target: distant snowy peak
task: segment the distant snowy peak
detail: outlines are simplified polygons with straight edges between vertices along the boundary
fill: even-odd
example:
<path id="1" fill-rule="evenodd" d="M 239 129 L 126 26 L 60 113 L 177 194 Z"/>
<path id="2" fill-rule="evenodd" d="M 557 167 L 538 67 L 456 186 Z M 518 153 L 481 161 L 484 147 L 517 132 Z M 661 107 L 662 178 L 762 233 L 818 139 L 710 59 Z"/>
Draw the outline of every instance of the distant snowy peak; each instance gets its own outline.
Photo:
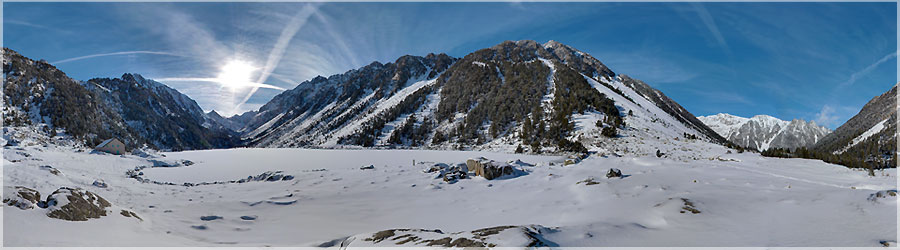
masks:
<path id="1" fill-rule="evenodd" d="M 813 122 L 808 122 L 803 120 L 797 119 L 790 121 L 786 121 L 767 115 L 757 115 L 751 118 L 746 118 L 723 113 L 713 115 L 696 117 L 701 121 L 721 135 L 730 141 L 740 146 L 760 150 L 765 150 L 771 148 L 788 148 L 811 147 L 820 139 L 831 132 L 829 129 L 817 125 Z"/>

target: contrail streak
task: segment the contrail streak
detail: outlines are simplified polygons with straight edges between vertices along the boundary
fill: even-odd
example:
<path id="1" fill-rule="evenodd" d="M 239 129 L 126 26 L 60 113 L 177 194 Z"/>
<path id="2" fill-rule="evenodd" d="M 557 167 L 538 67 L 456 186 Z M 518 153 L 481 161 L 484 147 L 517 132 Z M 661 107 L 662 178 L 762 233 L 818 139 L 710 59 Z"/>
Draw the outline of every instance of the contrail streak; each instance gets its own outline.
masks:
<path id="1" fill-rule="evenodd" d="M 340 35 L 338 35 L 334 28 L 330 23 L 322 14 L 318 12 L 314 14 L 319 21 L 325 26 L 325 29 L 328 33 L 334 40 L 344 53 L 350 60 L 355 68 L 359 64 L 354 53 L 350 49 Z"/>
<path id="2" fill-rule="evenodd" d="M 180 77 L 173 78 L 158 78 L 153 80 L 160 81 L 177 81 L 198 82 L 208 82 L 219 83 L 223 80 L 216 78 L 202 78 Z M 249 81 L 245 82 L 238 83 L 239 86 L 247 86 L 252 87 L 256 89 L 261 88 L 266 88 L 280 90 L 287 90 L 277 86 Z"/>
<path id="3" fill-rule="evenodd" d="M 121 55 L 140 54 L 146 54 L 163 55 L 178 56 L 182 56 L 177 54 L 167 52 L 151 51 L 123 51 L 121 52 L 105 53 L 99 54 L 95 54 L 65 59 L 50 63 L 53 64 L 59 64 L 74 61 L 86 59 L 91 58 L 109 56 Z"/>
<path id="4" fill-rule="evenodd" d="M 880 65 L 892 59 L 897 57 L 898 53 L 896 51 L 887 55 L 882 58 L 874 63 L 859 71 L 852 74 L 848 80 L 840 85 L 841 87 L 845 87 L 850 85 L 854 83 L 861 77 L 869 73 Z"/>
<path id="5" fill-rule="evenodd" d="M 700 3 L 692 3 L 692 4 L 701 20 L 703 23 L 714 37 L 719 44 L 727 51 L 729 50 L 728 45 L 718 27 L 715 21 L 705 7 Z"/>
<path id="6" fill-rule="evenodd" d="M 280 36 L 276 42 L 260 75 L 256 82 L 261 83 L 266 81 L 272 72 L 278 65 L 286 49 L 290 42 L 296 34 L 305 24 L 309 18 L 316 10 L 316 5 L 312 4 L 308 4 L 296 14 L 284 28 Z M 235 107 L 236 109 L 247 102 L 258 89 L 258 87 L 253 87 L 241 102 Z"/>

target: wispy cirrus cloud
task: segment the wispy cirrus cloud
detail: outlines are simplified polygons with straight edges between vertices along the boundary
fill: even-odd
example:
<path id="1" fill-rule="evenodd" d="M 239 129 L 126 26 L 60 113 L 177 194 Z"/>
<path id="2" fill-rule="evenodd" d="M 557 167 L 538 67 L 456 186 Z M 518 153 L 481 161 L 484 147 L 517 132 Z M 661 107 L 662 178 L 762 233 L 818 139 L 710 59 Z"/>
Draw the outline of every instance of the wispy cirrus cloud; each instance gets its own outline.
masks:
<path id="1" fill-rule="evenodd" d="M 60 61 L 51 62 L 51 64 L 60 64 L 75 61 L 92 58 L 110 56 L 126 55 L 143 54 L 159 55 L 178 56 L 183 56 L 178 54 L 168 52 L 158 51 L 123 51 L 119 52 L 105 53 L 94 54 L 76 57 L 59 60 Z"/>

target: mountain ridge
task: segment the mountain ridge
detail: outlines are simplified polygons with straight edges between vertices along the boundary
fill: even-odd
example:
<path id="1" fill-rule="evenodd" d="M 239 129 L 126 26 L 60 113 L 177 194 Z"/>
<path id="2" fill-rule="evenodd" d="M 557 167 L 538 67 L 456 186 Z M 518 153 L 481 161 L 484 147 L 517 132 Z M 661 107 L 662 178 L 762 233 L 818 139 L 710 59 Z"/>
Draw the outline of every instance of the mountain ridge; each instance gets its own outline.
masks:
<path id="1" fill-rule="evenodd" d="M 897 117 L 898 113 L 897 98 L 897 83 L 891 89 L 880 95 L 874 97 L 855 115 L 833 132 L 818 142 L 813 149 L 834 154 L 850 155 L 868 162 L 876 162 L 881 165 L 896 167 L 897 143 Z"/>
<path id="2" fill-rule="evenodd" d="M 216 128 L 201 126 L 207 119 L 197 103 L 187 96 L 161 83 L 146 79 L 137 74 L 124 74 L 119 78 L 95 78 L 85 81 L 72 80 L 63 72 L 43 60 L 36 61 L 23 56 L 11 49 L 3 48 L 4 94 L 4 123 L 8 126 L 36 126 L 54 136 L 58 128 L 86 145 L 95 145 L 107 138 L 117 137 L 132 148 L 147 146 L 159 149 L 182 150 L 230 147 L 238 143 L 236 135 Z"/>
<path id="3" fill-rule="evenodd" d="M 819 140 L 831 132 L 828 128 L 816 125 L 814 121 L 809 122 L 799 119 L 794 119 L 790 121 L 786 121 L 767 115 L 756 115 L 750 118 L 736 116 L 725 113 L 721 113 L 714 115 L 697 117 L 704 123 L 721 135 L 737 145 L 761 151 L 771 148 L 781 148 L 794 149 L 802 147 L 810 148 Z"/>
<path id="4" fill-rule="evenodd" d="M 529 40 L 505 42 L 473 52 L 461 58 L 447 57 L 440 71 L 429 71 L 426 77 L 423 73 L 410 74 L 405 83 L 376 78 L 372 80 L 389 83 L 372 85 L 362 81 L 366 95 L 356 94 L 349 98 L 334 98 L 334 91 L 318 91 L 336 86 L 347 86 L 347 80 L 363 71 L 371 75 L 384 74 L 385 65 L 389 74 L 395 73 L 390 65 L 420 57 L 406 56 L 399 58 L 397 62 L 385 64 L 374 62 L 364 67 L 328 77 L 316 77 L 280 94 L 261 108 L 235 117 L 253 116 L 242 130 L 242 137 L 252 146 L 265 147 L 300 147 L 391 146 L 437 148 L 484 148 L 493 145 L 531 146 L 536 150 L 559 150 L 577 139 L 572 126 L 572 115 L 596 112 L 600 120 L 598 130 L 607 127 L 628 128 L 622 125 L 628 111 L 613 103 L 609 96 L 622 96 L 625 102 L 635 103 L 634 97 L 650 100 L 645 104 L 659 108 L 653 116 L 668 117 L 668 127 L 680 123 L 679 132 L 668 133 L 673 138 L 687 135 L 700 135 L 713 142 L 723 144 L 727 141 L 661 92 L 639 80 L 615 73 L 596 58 L 562 43 L 552 41 L 542 44 Z M 383 92 L 386 85 L 400 96 L 373 96 Z M 622 89 L 629 89 L 632 95 L 625 95 Z M 293 111 L 281 107 L 300 107 Z M 571 87 L 582 91 L 568 91 Z"/>

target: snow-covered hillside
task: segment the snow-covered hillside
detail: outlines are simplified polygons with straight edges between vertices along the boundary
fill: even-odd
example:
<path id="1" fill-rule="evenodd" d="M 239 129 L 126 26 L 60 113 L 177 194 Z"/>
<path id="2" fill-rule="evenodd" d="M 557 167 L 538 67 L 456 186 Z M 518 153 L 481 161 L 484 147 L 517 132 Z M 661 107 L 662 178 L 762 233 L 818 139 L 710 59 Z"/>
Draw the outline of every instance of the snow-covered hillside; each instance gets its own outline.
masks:
<path id="1" fill-rule="evenodd" d="M 815 149 L 826 152 L 845 155 L 863 161 L 873 163 L 877 167 L 884 166 L 897 167 L 897 140 L 898 134 L 897 119 L 900 108 L 897 104 L 897 84 L 894 87 L 882 94 L 873 98 L 853 117 L 815 145 Z"/>
<path id="2" fill-rule="evenodd" d="M 671 140 L 691 136 L 717 143 L 725 143 L 724 139 L 675 102 L 642 81 L 614 73 L 598 60 L 585 53 L 555 41 L 540 44 L 533 41 L 507 41 L 492 47 L 476 51 L 460 59 L 431 55 L 424 57 L 404 56 L 393 63 L 383 64 L 377 63 L 326 78 L 317 77 L 281 94 L 257 111 L 252 112 L 253 119 L 241 130 L 250 146 L 265 147 L 392 147 L 430 149 L 466 149 L 511 152 L 522 146 L 526 152 L 557 152 L 569 150 L 559 146 L 574 141 L 611 151 L 616 149 L 602 147 L 616 143 L 613 139 L 596 137 L 604 127 L 618 127 L 621 137 L 644 135 L 659 140 Z M 610 110 L 605 110 L 602 99 L 613 100 Z M 610 116 L 620 116 L 625 124 L 616 123 Z M 566 121 L 577 121 L 575 128 L 567 128 Z"/>
<path id="3" fill-rule="evenodd" d="M 96 78 L 85 81 L 79 81 L 69 78 L 66 74 L 47 62 L 30 59 L 8 48 L 4 48 L 3 111 L 3 119 L 5 127 L 21 127 L 25 126 L 40 127 L 48 134 L 65 133 L 81 143 L 92 147 L 111 137 L 116 137 L 130 147 L 153 147 L 158 149 L 177 150 L 231 147 L 238 143 L 237 135 L 206 117 L 197 103 L 185 95 L 161 83 L 146 79 L 137 74 L 124 74 L 119 78 Z"/>
<path id="4" fill-rule="evenodd" d="M 793 149 L 801 147 L 812 147 L 820 139 L 824 137 L 832 131 L 824 127 L 816 125 L 815 122 L 809 122 L 797 119 L 790 121 L 784 121 L 774 117 L 766 115 L 758 115 L 751 118 L 746 118 L 723 113 L 714 115 L 697 117 L 698 119 L 730 141 L 740 146 L 755 149 L 762 151 L 771 148 L 784 148 Z"/>
<path id="5" fill-rule="evenodd" d="M 17 146 L 4 146 L 4 246 L 321 246 L 325 247 L 404 246 L 831 246 L 878 246 L 896 243 L 896 169 L 878 171 L 876 176 L 815 160 L 767 158 L 751 153 L 737 153 L 702 140 L 626 141 L 624 137 L 619 147 L 664 148 L 664 156 L 649 155 L 597 153 L 573 165 L 562 164 L 569 157 L 459 151 L 383 150 L 239 149 L 188 151 L 173 153 L 114 156 L 24 140 Z M 24 209 L 8 205 L 9 199 L 17 199 L 16 186 L 37 190 L 39 202 L 61 187 L 80 188 L 107 200 L 106 215 L 81 221 L 68 221 L 47 217 L 55 206 L 37 205 Z M 478 156 L 513 164 L 516 173 L 491 180 L 472 175 L 454 182 L 443 181 L 438 172 L 425 172 L 439 162 L 454 165 Z M 606 178 L 609 168 L 621 169 L 622 177 Z"/>
<path id="6" fill-rule="evenodd" d="M 252 115 L 240 130 L 249 144 L 259 147 L 293 147 L 335 145 L 337 141 L 374 122 L 386 123 L 395 120 L 400 113 L 392 110 L 409 96 L 419 92 L 423 88 L 430 88 L 434 79 L 456 59 L 443 54 L 431 54 L 425 57 L 411 56 L 404 56 L 393 62 L 385 64 L 374 62 L 364 67 L 328 77 L 316 77 L 278 95 L 257 111 L 250 112 Z"/>

